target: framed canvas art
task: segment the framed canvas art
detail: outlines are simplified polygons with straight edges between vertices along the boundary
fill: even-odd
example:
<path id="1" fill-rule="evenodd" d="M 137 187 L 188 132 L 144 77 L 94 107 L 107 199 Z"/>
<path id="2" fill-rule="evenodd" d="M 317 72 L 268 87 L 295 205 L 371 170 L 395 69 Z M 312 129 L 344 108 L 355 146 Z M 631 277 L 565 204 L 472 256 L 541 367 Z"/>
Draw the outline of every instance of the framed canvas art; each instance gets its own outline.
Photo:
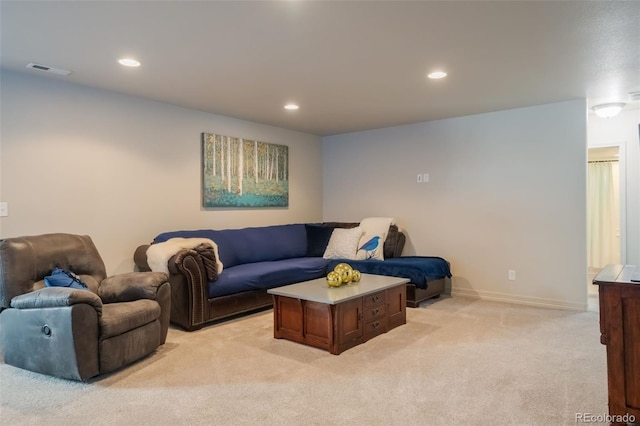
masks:
<path id="1" fill-rule="evenodd" d="M 218 208 L 222 207 L 243 208 L 288 207 L 289 177 L 288 169 L 289 163 L 287 146 L 228 136 L 206 133 L 202 133 L 202 200 L 204 208 Z"/>

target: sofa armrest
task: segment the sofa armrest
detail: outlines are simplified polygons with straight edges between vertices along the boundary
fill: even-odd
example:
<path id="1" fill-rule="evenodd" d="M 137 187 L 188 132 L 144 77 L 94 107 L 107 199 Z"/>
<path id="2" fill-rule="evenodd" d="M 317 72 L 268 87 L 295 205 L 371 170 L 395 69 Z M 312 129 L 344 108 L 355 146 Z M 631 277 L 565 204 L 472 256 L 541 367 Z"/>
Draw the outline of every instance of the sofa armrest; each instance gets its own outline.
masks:
<path id="1" fill-rule="evenodd" d="M 147 272 L 152 271 L 150 267 L 147 260 L 147 253 L 146 255 L 147 250 L 150 246 L 150 244 L 146 244 L 138 246 L 134 253 L 134 262 L 140 272 Z"/>
<path id="2" fill-rule="evenodd" d="M 147 299 L 156 300 L 159 289 L 162 285 L 168 281 L 167 274 L 160 272 L 130 272 L 109 277 L 103 280 L 98 287 L 98 294 L 104 303 L 109 303 L 128 302 L 143 299 Z"/>
<path id="3" fill-rule="evenodd" d="M 102 312 L 102 301 L 97 295 L 88 290 L 73 289 L 66 287 L 47 287 L 14 297 L 11 301 L 11 307 L 17 309 L 38 309 L 62 307 L 66 307 L 78 304 L 87 304 L 93 307 L 100 316 Z"/>
<path id="4" fill-rule="evenodd" d="M 170 274 L 169 278 L 172 290 L 171 296 L 172 304 L 171 321 L 188 330 L 195 330 L 201 328 L 207 320 L 209 314 L 208 291 L 208 282 L 207 271 L 200 254 L 194 250 L 182 250 L 169 259 L 168 265 Z"/>
<path id="5" fill-rule="evenodd" d="M 171 322 L 178 325 L 186 330 L 195 330 L 201 328 L 208 317 L 209 310 L 208 295 L 208 279 L 207 270 L 198 251 L 193 249 L 183 249 L 168 259 L 167 265 L 170 288 L 170 314 Z M 138 246 L 134 253 L 134 262 L 140 271 L 150 271 L 147 259 L 147 251 L 150 244 Z"/>
<path id="6" fill-rule="evenodd" d="M 190 331 L 202 328 L 209 319 L 210 315 L 210 304 L 208 288 L 208 282 L 217 279 L 219 266 L 217 262 L 217 254 L 212 248 L 205 245 L 200 245 L 190 249 L 182 249 L 168 259 L 167 263 L 168 277 L 171 289 L 170 296 L 170 313 L 171 322 L 185 329 Z M 140 245 L 134 253 L 134 261 L 140 270 L 148 270 L 147 250 L 151 245 Z"/>

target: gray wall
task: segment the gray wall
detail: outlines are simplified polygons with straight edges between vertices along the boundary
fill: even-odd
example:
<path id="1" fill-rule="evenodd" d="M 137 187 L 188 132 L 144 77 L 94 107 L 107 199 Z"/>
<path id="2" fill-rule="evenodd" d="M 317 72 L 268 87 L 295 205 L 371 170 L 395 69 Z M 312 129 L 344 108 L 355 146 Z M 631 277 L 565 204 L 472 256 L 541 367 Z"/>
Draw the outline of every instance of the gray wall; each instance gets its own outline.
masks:
<path id="1" fill-rule="evenodd" d="M 566 102 L 334 136 L 323 139 L 323 220 L 359 220 L 368 216 L 395 217 L 399 226 L 406 229 L 409 239 L 404 255 L 442 256 L 451 262 L 453 274 L 452 291 L 492 299 L 539 305 L 583 309 L 586 305 L 586 105 L 584 100 Z M 429 173 L 430 183 L 416 183 L 416 173 Z M 516 281 L 507 280 L 509 269 L 516 270 Z"/>
<path id="2" fill-rule="evenodd" d="M 109 273 L 133 270 L 132 253 L 139 244 L 147 243 L 160 232 L 180 229 L 229 228 L 315 221 L 321 221 L 322 198 L 321 140 L 316 136 L 206 113 L 102 90 L 83 87 L 54 79 L 4 72 L 1 76 L 0 122 L 0 200 L 9 202 L 9 217 L 0 218 L 0 238 L 52 232 L 71 232 L 91 235 L 104 259 Z M 289 145 L 290 169 L 289 207 L 280 209 L 208 210 L 201 208 L 201 132 L 210 132 L 280 144 Z"/>
<path id="3" fill-rule="evenodd" d="M 92 235 L 111 273 L 132 270 L 131 252 L 165 230 L 205 228 L 227 228 L 325 220 L 358 220 L 368 216 L 394 216 L 409 236 L 404 254 L 444 256 L 453 264 L 453 292 L 522 303 L 579 308 L 586 305 L 586 227 L 585 186 L 586 104 L 581 100 L 335 136 L 324 138 L 178 107 L 46 78 L 2 71 L 0 109 L 0 200 L 9 202 L 10 217 L 0 218 L 0 237 L 51 232 L 74 232 Z M 211 132 L 288 145 L 290 149 L 290 207 L 285 209 L 234 210 L 205 210 L 200 207 L 200 133 Z M 640 262 L 638 171 L 637 115 L 621 115 L 624 130 L 612 130 L 613 121 L 589 122 L 589 141 L 608 138 L 625 141 L 627 162 L 627 261 Z M 429 173 L 430 183 L 416 183 L 416 173 Z M 516 281 L 507 280 L 508 269 L 516 270 Z"/>

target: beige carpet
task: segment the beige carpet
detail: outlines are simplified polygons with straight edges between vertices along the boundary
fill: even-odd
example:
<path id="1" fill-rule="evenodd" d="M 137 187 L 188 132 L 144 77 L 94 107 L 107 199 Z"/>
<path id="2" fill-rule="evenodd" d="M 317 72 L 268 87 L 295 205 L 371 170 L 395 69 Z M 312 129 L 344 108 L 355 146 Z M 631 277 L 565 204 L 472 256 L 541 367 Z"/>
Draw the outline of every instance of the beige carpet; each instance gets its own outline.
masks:
<path id="1" fill-rule="evenodd" d="M 576 312 L 536 308 L 447 296 L 422 308 L 407 310 L 408 323 L 338 356 L 307 346 L 272 338 L 272 314 L 270 310 L 189 333 L 170 328 L 167 343 L 152 355 L 127 368 L 87 384 L 46 377 L 0 363 L 0 423 L 7 425 L 434 425 L 576 425 L 576 413 L 607 414 L 606 349 L 600 344 L 597 312 Z"/>

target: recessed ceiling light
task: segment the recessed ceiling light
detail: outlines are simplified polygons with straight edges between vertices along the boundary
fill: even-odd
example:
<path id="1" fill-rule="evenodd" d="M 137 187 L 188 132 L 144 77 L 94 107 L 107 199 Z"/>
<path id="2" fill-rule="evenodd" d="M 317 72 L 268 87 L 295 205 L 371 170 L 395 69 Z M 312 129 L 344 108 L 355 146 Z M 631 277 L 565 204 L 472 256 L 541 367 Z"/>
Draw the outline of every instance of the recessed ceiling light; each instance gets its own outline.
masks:
<path id="1" fill-rule="evenodd" d="M 295 110 L 299 109 L 299 106 L 295 104 L 290 103 L 285 105 L 284 108 L 288 110 Z"/>
<path id="2" fill-rule="evenodd" d="M 435 71 L 430 73 L 426 76 L 431 79 L 439 79 L 443 78 L 447 76 L 447 73 L 442 71 Z"/>
<path id="3" fill-rule="evenodd" d="M 121 65 L 129 67 L 138 67 L 142 64 L 140 62 L 134 59 L 130 58 L 121 58 L 123 59 L 119 59 L 118 61 Z"/>

